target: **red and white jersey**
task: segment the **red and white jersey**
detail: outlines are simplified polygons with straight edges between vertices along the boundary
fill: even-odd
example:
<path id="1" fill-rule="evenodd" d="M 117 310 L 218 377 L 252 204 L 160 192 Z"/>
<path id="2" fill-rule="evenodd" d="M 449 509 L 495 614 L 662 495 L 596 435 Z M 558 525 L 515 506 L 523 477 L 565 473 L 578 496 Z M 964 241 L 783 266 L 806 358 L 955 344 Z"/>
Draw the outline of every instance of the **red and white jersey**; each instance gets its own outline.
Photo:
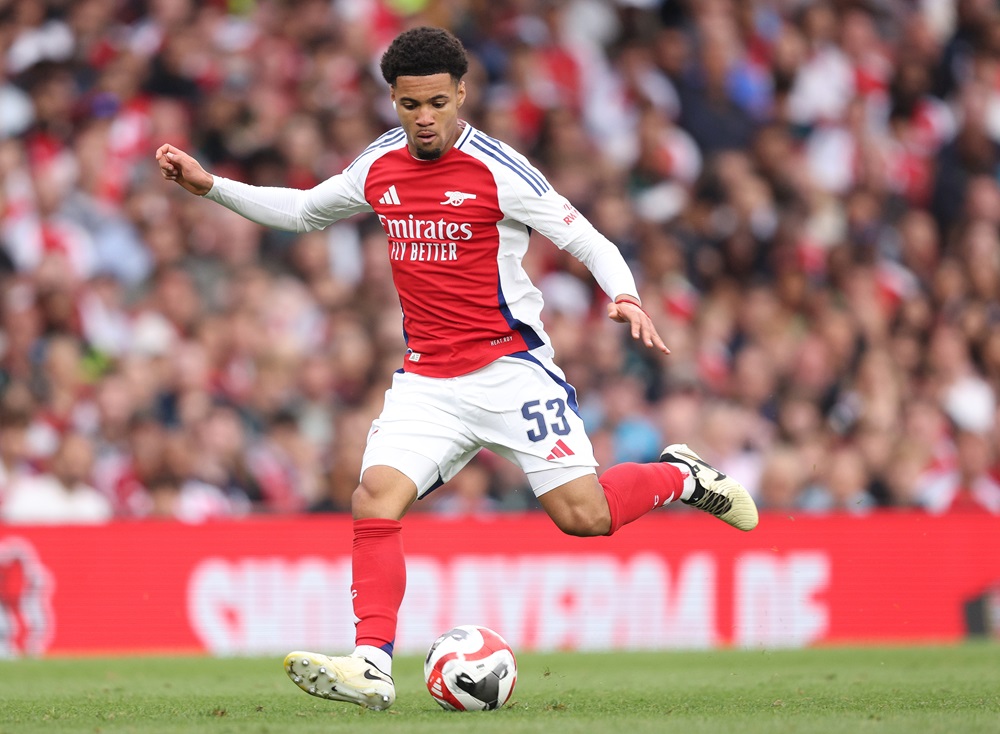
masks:
<path id="1" fill-rule="evenodd" d="M 323 228 L 339 219 L 363 211 L 375 211 L 387 235 L 387 251 L 402 308 L 404 337 L 408 348 L 403 369 L 432 377 L 451 377 L 475 371 L 501 356 L 534 350 L 551 357 L 551 345 L 541 323 L 542 297 L 521 266 L 533 228 L 586 264 L 610 298 L 622 294 L 637 295 L 634 280 L 620 252 L 547 183 L 545 177 L 515 150 L 466 124 L 454 146 L 437 160 L 419 160 L 409 153 L 403 128 L 391 130 L 372 143 L 344 172 L 307 191 L 254 187 L 218 177 L 207 197 L 264 225 L 300 232 Z"/>

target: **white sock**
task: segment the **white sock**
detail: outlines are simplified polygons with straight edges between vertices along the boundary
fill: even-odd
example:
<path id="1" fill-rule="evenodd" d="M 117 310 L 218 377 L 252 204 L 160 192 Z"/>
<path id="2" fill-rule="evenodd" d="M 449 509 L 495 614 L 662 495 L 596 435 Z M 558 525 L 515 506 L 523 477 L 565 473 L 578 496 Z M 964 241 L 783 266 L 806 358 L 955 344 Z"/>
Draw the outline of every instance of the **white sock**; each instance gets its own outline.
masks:
<path id="1" fill-rule="evenodd" d="M 697 485 L 695 478 L 691 471 L 691 467 L 686 463 L 681 461 L 675 462 L 666 462 L 667 463 L 677 468 L 684 477 L 683 482 L 683 489 L 680 497 L 681 501 L 690 499 Z"/>
<path id="2" fill-rule="evenodd" d="M 365 658 L 373 664 L 382 672 L 390 676 L 392 675 L 392 657 L 385 651 L 378 647 L 367 645 L 358 645 L 352 654 L 353 656 Z"/>

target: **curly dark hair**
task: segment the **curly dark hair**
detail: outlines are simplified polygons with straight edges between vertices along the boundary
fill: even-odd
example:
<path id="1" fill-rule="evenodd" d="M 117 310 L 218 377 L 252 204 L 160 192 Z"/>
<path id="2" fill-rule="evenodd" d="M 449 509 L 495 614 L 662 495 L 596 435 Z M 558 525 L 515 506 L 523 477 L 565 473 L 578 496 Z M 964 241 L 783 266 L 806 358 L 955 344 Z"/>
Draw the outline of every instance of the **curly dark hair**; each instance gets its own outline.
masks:
<path id="1" fill-rule="evenodd" d="M 445 29 L 424 26 L 408 30 L 396 37 L 381 58 L 380 66 L 383 77 L 388 84 L 394 85 L 398 76 L 426 76 L 441 73 L 448 73 L 457 83 L 468 71 L 468 59 L 464 47 L 459 39 Z"/>

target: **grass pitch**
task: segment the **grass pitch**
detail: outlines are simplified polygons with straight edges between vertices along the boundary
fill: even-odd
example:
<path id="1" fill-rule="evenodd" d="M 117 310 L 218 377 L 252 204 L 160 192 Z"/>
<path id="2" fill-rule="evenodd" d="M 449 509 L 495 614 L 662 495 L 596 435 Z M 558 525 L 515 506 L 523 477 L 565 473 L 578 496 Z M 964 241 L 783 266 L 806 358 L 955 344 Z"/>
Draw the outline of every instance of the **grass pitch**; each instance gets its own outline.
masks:
<path id="1" fill-rule="evenodd" d="M 589 733 L 767 734 L 840 733 L 997 734 L 1000 730 L 1000 646 L 985 643 L 948 647 L 830 649 L 765 652 L 745 651 L 520 655 L 518 683 L 509 705 L 496 712 L 447 713 L 431 700 L 422 683 L 422 660 L 409 656 L 396 661 L 397 703 L 390 711 L 379 713 L 309 697 L 287 680 L 280 659 L 139 658 L 0 661 L 0 734 L 75 733 L 304 734 L 342 732 L 538 734 Z"/>

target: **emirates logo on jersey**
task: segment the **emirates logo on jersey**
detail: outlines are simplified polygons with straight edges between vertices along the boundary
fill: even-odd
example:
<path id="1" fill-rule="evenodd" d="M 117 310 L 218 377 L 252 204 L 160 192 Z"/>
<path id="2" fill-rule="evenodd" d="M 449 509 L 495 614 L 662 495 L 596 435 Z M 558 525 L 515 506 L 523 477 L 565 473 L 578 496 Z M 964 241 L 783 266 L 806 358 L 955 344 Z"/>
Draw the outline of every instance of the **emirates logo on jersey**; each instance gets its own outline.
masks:
<path id="1" fill-rule="evenodd" d="M 379 214 L 379 218 L 388 237 L 393 240 L 408 241 L 420 240 L 442 242 L 462 240 L 467 241 L 472 239 L 473 235 L 472 224 L 465 222 L 450 222 L 442 218 L 437 220 L 425 220 L 416 218 L 412 215 L 406 218 L 394 218 Z"/>

